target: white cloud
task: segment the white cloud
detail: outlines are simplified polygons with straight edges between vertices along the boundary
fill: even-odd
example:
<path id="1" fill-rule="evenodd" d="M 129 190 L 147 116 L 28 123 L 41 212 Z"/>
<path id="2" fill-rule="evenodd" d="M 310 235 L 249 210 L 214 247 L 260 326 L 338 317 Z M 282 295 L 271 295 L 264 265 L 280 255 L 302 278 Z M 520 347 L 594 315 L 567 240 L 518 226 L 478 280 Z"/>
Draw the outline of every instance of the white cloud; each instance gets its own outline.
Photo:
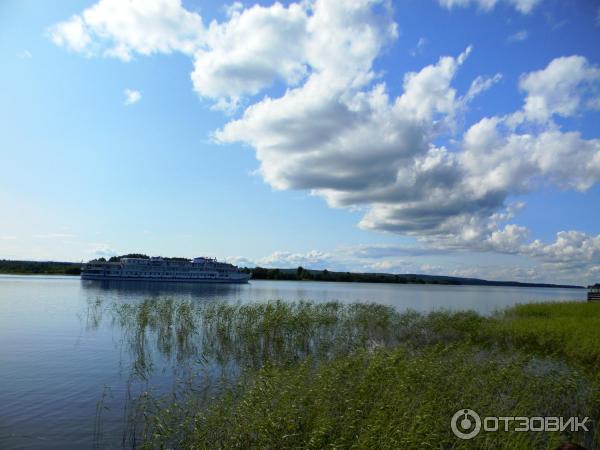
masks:
<path id="1" fill-rule="evenodd" d="M 418 72 L 410 72 L 405 75 L 403 84 L 404 92 L 396 101 L 396 106 L 401 112 L 418 121 L 430 121 L 443 116 L 453 116 L 457 105 L 456 91 L 451 86 L 451 82 L 460 66 L 470 54 L 473 47 L 469 47 L 456 58 L 447 56 L 440 58 L 437 64 L 427 66 Z"/>
<path id="2" fill-rule="evenodd" d="M 521 42 L 529 38 L 529 34 L 527 30 L 521 30 L 519 31 L 514 33 L 508 36 L 507 41 L 507 42 L 512 43 Z"/>
<path id="3" fill-rule="evenodd" d="M 74 15 L 69 20 L 56 24 L 49 30 L 50 36 L 55 45 L 64 47 L 77 52 L 84 52 L 91 43 L 92 39 L 89 33 L 82 17 L 78 15 Z"/>
<path id="4" fill-rule="evenodd" d="M 535 280 L 549 282 L 560 282 L 581 283 L 583 279 L 592 282 L 600 273 L 600 235 L 593 236 L 579 231 L 560 231 L 553 242 L 545 243 L 537 239 L 527 243 L 529 232 L 525 227 L 509 224 L 502 227 L 496 223 L 479 232 L 479 238 L 467 249 L 479 252 L 492 251 L 505 254 L 525 256 L 542 264 L 532 268 L 523 269 L 517 265 L 511 266 L 514 270 L 497 265 L 489 270 L 479 267 L 463 267 L 455 271 L 456 262 L 451 263 L 449 268 L 437 271 L 423 271 L 425 272 L 459 276 L 473 276 L 496 279 L 513 279 L 529 281 Z M 336 252 L 336 258 L 346 258 L 354 267 L 358 266 L 357 261 L 364 258 L 367 262 L 364 267 L 403 267 L 408 271 L 415 258 L 430 257 L 434 256 L 459 257 L 460 264 L 468 259 L 454 251 L 455 248 L 464 249 L 465 245 L 456 235 L 453 240 L 422 241 L 422 245 L 410 246 L 379 245 L 350 248 L 343 252 Z M 513 216 L 510 212 L 502 220 L 510 220 Z M 410 257 L 412 263 L 401 260 L 403 257 Z"/>
<path id="5" fill-rule="evenodd" d="M 108 244 L 100 243 L 102 244 L 91 244 L 88 250 L 87 254 L 92 255 L 95 257 L 103 257 L 107 258 L 112 256 L 116 256 L 120 253 Z"/>
<path id="6" fill-rule="evenodd" d="M 464 98 L 468 102 L 475 98 L 475 97 L 488 90 L 495 84 L 501 81 L 502 75 L 499 73 L 492 77 L 488 77 L 480 76 L 476 77 L 471 84 L 469 89 L 467 93 Z"/>
<path id="7" fill-rule="evenodd" d="M 287 8 L 277 3 L 270 7 L 262 7 L 257 5 L 245 10 L 238 8 L 231 11 L 229 21 L 222 23 L 213 22 L 209 25 L 205 47 L 196 52 L 192 80 L 196 91 L 203 96 L 220 101 L 219 106 L 236 105 L 242 95 L 255 93 L 279 79 L 292 84 L 296 83 L 306 74 L 306 55 L 308 17 L 304 5 L 292 4 Z"/>
<path id="8" fill-rule="evenodd" d="M 387 259 L 366 263 L 361 267 L 364 272 L 391 273 L 402 273 L 417 272 L 417 266 L 406 261 L 399 260 L 393 259 L 394 260 Z"/>
<path id="9" fill-rule="evenodd" d="M 234 109 L 244 95 L 254 95 L 277 80 L 283 81 L 290 86 L 294 86 L 313 75 L 335 85 L 363 84 L 375 76 L 370 70 L 372 62 L 386 43 L 397 36 L 396 26 L 391 19 L 389 0 L 360 0 L 353 2 L 337 2 L 333 0 L 321 0 L 313 2 L 292 3 L 287 8 L 278 3 L 268 7 L 254 6 L 245 10 L 235 9 L 226 23 L 212 22 L 207 31 L 205 47 L 195 54 L 195 69 L 192 74 L 195 90 L 201 95 L 216 100 L 216 108 Z M 382 12 L 376 11 L 376 4 Z"/>
<path id="10" fill-rule="evenodd" d="M 597 87 L 600 82 L 600 67 L 590 64 L 584 56 L 573 55 L 573 56 L 556 58 L 549 63 L 547 67 L 541 70 L 522 75 L 519 85 L 526 94 L 525 104 L 523 110 L 526 119 L 537 121 L 546 121 L 554 114 L 566 117 L 574 115 L 585 102 L 593 107 L 600 98 Z"/>
<path id="11" fill-rule="evenodd" d="M 420 154 L 428 154 L 427 135 L 433 126 L 433 121 L 453 114 L 457 104 L 456 91 L 449 86 L 450 79 L 468 52 L 457 58 L 444 57 L 436 65 L 428 66 L 420 72 L 408 74 L 404 79 L 405 93 L 391 104 L 382 83 L 369 90 L 357 91 L 350 81 L 350 86 L 332 84 L 328 74 L 313 74 L 303 86 L 287 91 L 285 95 L 276 99 L 267 98 L 249 107 L 240 119 L 230 122 L 215 135 L 221 142 L 244 141 L 256 148 L 258 158 L 261 162 L 260 172 L 270 185 L 280 189 L 309 189 L 326 198 L 331 205 L 343 206 L 370 202 L 390 192 L 396 182 L 402 184 L 398 177 L 400 170 L 410 171 L 408 165 Z M 437 156 L 426 156 L 411 164 L 419 164 L 424 170 L 433 169 Z"/>
<path id="12" fill-rule="evenodd" d="M 231 264 L 241 267 L 255 267 L 257 263 L 253 260 L 243 256 L 229 256 L 223 260 Z"/>
<path id="13" fill-rule="evenodd" d="M 125 98 L 124 103 L 126 105 L 130 105 L 138 102 L 141 100 L 142 96 L 140 92 L 136 90 L 128 89 L 128 88 L 124 90 L 124 94 Z"/>
<path id="14" fill-rule="evenodd" d="M 154 53 L 168 53 L 175 51 L 191 54 L 195 51 L 202 39 L 204 28 L 201 17 L 197 14 L 186 10 L 181 4 L 180 0 L 100 0 L 99 2 L 67 20 L 59 23 L 49 29 L 50 38 L 57 45 L 89 55 L 100 54 L 129 61 L 133 52 L 148 55 Z"/>
<path id="15" fill-rule="evenodd" d="M 600 235 L 594 236 L 578 231 L 562 231 L 557 233 L 555 242 L 548 244 L 544 244 L 540 241 L 536 240 L 526 246 L 524 252 L 548 262 L 569 263 L 573 263 L 591 262 L 600 263 Z"/>
<path id="16" fill-rule="evenodd" d="M 523 14 L 527 14 L 531 12 L 536 5 L 543 0 L 438 0 L 439 4 L 449 9 L 456 7 L 467 7 L 475 4 L 481 11 L 491 11 L 499 3 L 505 3 L 511 5 L 518 11 Z"/>
<path id="17" fill-rule="evenodd" d="M 266 267 L 283 268 L 294 268 L 300 266 L 313 269 L 323 269 L 328 267 L 328 264 L 331 264 L 333 259 L 332 255 L 315 250 L 305 253 L 293 253 L 282 251 L 278 251 L 258 260 L 258 265 Z"/>
<path id="18" fill-rule="evenodd" d="M 583 140 L 578 132 L 563 132 L 551 128 L 536 134 L 519 134 L 507 132 L 501 128 L 504 122 L 498 118 L 486 118 L 472 126 L 465 135 L 463 152 L 459 155 L 462 165 L 469 175 L 463 180 L 478 197 L 491 192 L 508 191 L 515 193 L 525 193 L 542 180 L 550 181 L 563 188 L 569 188 L 584 191 L 600 180 L 600 139 Z"/>

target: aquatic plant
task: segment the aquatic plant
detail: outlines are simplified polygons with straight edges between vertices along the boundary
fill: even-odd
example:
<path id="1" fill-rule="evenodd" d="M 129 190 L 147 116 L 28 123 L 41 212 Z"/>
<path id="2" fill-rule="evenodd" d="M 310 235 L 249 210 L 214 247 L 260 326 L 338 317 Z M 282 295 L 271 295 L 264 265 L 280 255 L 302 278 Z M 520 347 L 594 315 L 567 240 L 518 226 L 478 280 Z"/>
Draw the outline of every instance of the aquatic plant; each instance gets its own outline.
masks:
<path id="1" fill-rule="evenodd" d="M 559 433 L 482 433 L 472 441 L 460 441 L 450 432 L 450 419 L 456 411 L 466 407 L 476 410 L 483 416 L 587 416 L 600 411 L 593 389 L 583 373 L 559 366 L 540 372 L 531 369 L 537 359 L 530 355 L 507 356 L 474 345 L 456 344 L 445 346 L 438 344 L 414 353 L 403 349 L 361 350 L 352 355 L 323 361 L 316 365 L 308 358 L 293 366 L 282 367 L 270 364 L 211 399 L 199 403 L 194 396 L 163 404 L 158 403 L 149 411 L 144 448 L 465 448 L 514 449 L 551 448 L 566 439 L 578 441 L 590 447 L 595 446 L 597 437 L 594 432 L 563 435 Z"/>
<path id="2" fill-rule="evenodd" d="M 161 395 L 145 388 L 128 404 L 128 441 L 133 447 L 140 443 L 145 448 L 465 448 L 550 448 L 570 439 L 592 448 L 600 446 L 596 421 L 600 414 L 600 381 L 597 377 L 600 305 L 570 304 L 523 305 L 487 318 L 472 312 L 401 313 L 384 305 L 272 301 L 265 303 L 200 303 L 156 297 L 136 304 L 116 304 L 108 308 L 114 324 L 124 329 L 125 342 L 133 357 L 132 373 L 145 377 L 153 371 L 152 359 L 156 354 L 195 366 L 195 376 L 180 380 L 170 395 Z M 482 433 L 472 441 L 460 441 L 450 431 L 449 420 L 460 408 L 471 408 L 483 415 L 506 416 L 588 416 L 593 419 L 589 433 Z"/>
<path id="3" fill-rule="evenodd" d="M 487 337 L 493 342 L 500 343 L 504 345 L 547 355 L 553 355 L 564 358 L 573 363 L 582 364 L 590 368 L 600 368 L 600 303 L 566 302 L 522 304 L 498 314 L 495 319 L 488 322 L 484 332 Z"/>

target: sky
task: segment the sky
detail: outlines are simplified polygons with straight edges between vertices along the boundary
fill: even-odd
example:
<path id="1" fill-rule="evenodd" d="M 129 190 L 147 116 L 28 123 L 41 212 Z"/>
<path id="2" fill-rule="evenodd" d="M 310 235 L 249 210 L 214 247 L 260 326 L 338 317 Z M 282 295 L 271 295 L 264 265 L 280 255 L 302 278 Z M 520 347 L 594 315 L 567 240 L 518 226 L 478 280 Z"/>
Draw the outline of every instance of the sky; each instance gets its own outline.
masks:
<path id="1" fill-rule="evenodd" d="M 600 281 L 600 1 L 586 0 L 300 0 L 296 2 L 214 2 L 195 0 L 129 0 L 67 1 L 4 0 L 0 5 L 0 57 L 2 61 L 0 103 L 0 258 L 76 261 L 133 252 L 167 256 L 212 256 L 243 266 L 327 268 L 331 270 L 438 274 L 524 281 L 588 283 Z"/>

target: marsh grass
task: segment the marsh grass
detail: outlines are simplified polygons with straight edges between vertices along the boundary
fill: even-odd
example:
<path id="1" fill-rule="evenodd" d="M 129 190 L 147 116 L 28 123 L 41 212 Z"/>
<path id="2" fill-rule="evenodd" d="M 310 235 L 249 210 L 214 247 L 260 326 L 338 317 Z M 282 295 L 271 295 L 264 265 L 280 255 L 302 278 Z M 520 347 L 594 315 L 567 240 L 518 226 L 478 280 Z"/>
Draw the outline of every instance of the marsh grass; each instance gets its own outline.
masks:
<path id="1" fill-rule="evenodd" d="M 522 304 L 497 315 L 496 320 L 489 320 L 483 332 L 492 342 L 498 342 L 511 347 L 548 355 L 555 355 L 571 362 L 581 364 L 592 369 L 598 369 L 600 365 L 600 303 L 565 302 L 557 303 Z"/>
<path id="2" fill-rule="evenodd" d="M 456 411 L 467 406 L 483 414 L 496 415 L 543 415 L 548 413 L 567 416 L 588 413 L 591 406 L 589 396 L 580 375 L 555 372 L 542 376 L 527 372 L 528 358 L 504 359 L 476 347 L 459 345 L 444 348 L 438 345 L 415 354 L 400 349 L 392 350 L 360 351 L 352 356 L 332 359 L 315 367 L 308 359 L 293 367 L 283 368 L 269 365 L 260 370 L 253 379 L 238 387 L 239 392 L 229 391 L 205 410 L 179 417 L 171 423 L 161 414 L 153 416 L 161 425 L 162 434 L 155 432 L 147 444 L 148 448 L 172 446 L 173 442 L 168 430 L 179 428 L 180 440 L 175 440 L 177 448 L 498 448 L 512 449 L 549 448 L 567 438 L 593 444 L 586 436 L 561 436 L 556 433 L 485 433 L 471 442 L 457 440 L 450 431 L 449 420 Z M 172 410 L 178 410 L 178 405 L 171 405 Z"/>
<path id="3" fill-rule="evenodd" d="M 374 346 L 389 346 L 397 344 L 401 338 L 399 316 L 389 307 L 372 304 L 354 304 L 346 306 L 336 302 L 317 304 L 306 302 L 289 303 L 278 301 L 262 304 L 234 304 L 216 303 L 208 305 L 202 309 L 203 329 L 203 351 L 206 356 L 215 358 L 222 362 L 231 359 L 246 367 L 259 368 L 268 362 L 280 364 L 290 364 L 311 356 L 316 359 L 328 358 L 348 354 L 359 348 Z"/>
<path id="4" fill-rule="evenodd" d="M 132 356 L 132 375 L 146 380 L 153 371 L 154 354 L 157 353 L 168 358 L 174 356 L 176 362 L 181 363 L 200 352 L 196 336 L 198 332 L 200 317 L 200 309 L 191 302 L 159 298 L 152 298 L 137 304 L 113 304 L 111 308 L 112 320 L 123 332 L 123 338 L 127 345 Z"/>
<path id="5" fill-rule="evenodd" d="M 124 328 L 125 341 L 133 356 L 132 373 L 146 377 L 153 371 L 153 350 L 180 363 L 192 360 L 198 370 L 194 377 L 179 383 L 170 395 L 161 396 L 146 388 L 130 405 L 130 445 L 151 448 L 459 448 L 508 449 L 553 448 L 565 440 L 576 441 L 590 448 L 599 448 L 596 418 L 600 417 L 599 379 L 596 373 L 600 348 L 600 306 L 574 303 L 525 305 L 486 318 L 471 312 L 400 313 L 384 305 L 273 301 L 253 304 L 219 303 L 198 304 L 170 299 L 150 299 L 138 304 L 109 307 L 114 323 Z M 489 416 L 588 416 L 594 420 L 591 432 L 573 435 L 556 433 L 482 433 L 470 442 L 456 439 L 449 428 L 450 417 L 460 408 L 470 408 Z M 236 368 L 226 376 L 214 377 L 210 372 L 220 367 Z"/>

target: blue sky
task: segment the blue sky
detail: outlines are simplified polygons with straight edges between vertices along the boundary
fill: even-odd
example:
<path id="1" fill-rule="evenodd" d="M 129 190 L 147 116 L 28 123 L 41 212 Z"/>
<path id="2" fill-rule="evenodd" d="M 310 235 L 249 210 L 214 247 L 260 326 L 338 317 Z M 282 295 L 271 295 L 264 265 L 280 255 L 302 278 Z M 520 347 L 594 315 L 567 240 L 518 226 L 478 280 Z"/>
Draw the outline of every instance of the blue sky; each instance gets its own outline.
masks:
<path id="1" fill-rule="evenodd" d="M 587 283 L 600 277 L 600 5 L 597 1 L 509 0 L 372 1 L 336 2 L 318 0 L 299 3 L 235 3 L 165 0 L 121 2 L 102 0 L 73 2 L 4 1 L 0 7 L 0 54 L 3 62 L 0 119 L 0 258 L 77 260 L 136 251 L 155 255 L 214 256 L 242 264 L 355 270 L 452 274 L 490 278 Z"/>

